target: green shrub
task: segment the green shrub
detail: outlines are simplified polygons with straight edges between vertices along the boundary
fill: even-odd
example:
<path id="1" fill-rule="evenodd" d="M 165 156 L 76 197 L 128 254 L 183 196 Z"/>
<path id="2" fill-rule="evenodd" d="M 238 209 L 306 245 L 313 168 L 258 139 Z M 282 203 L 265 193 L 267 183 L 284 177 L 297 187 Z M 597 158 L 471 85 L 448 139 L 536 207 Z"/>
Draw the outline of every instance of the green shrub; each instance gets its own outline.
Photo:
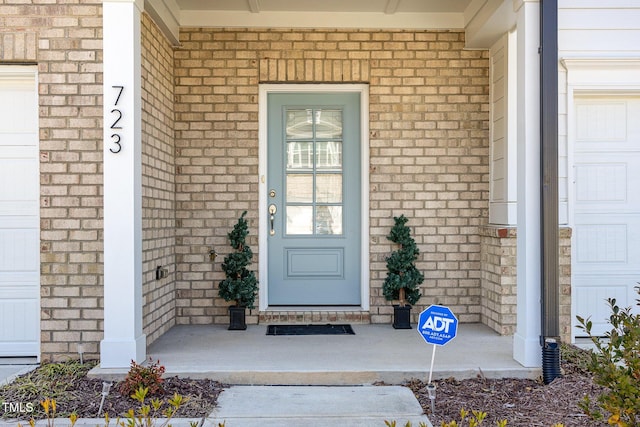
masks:
<path id="1" fill-rule="evenodd" d="M 225 273 L 226 277 L 219 285 L 219 295 L 226 301 L 234 301 L 237 307 L 242 307 L 253 308 L 258 291 L 258 282 L 254 272 L 246 269 L 251 263 L 253 253 L 246 241 L 248 234 L 248 224 L 245 218 L 247 211 L 244 211 L 236 224 L 228 236 L 231 246 L 235 250 L 225 257 L 222 268 Z"/>
<path id="2" fill-rule="evenodd" d="M 605 387 L 605 391 L 598 398 L 596 403 L 587 398 L 580 405 L 587 415 L 596 420 L 603 420 L 608 413 L 608 424 L 620 427 L 629 427 L 640 426 L 640 314 L 632 314 L 631 307 L 620 308 L 615 299 L 611 298 L 607 300 L 611 310 L 609 321 L 612 329 L 604 335 L 603 339 L 592 335 L 592 321 L 578 316 L 579 328 L 585 331 L 595 345 L 597 350 L 591 354 L 589 369 L 594 374 L 594 382 Z M 636 288 L 636 292 L 640 293 L 640 288 Z M 640 300 L 636 301 L 640 306 Z"/>
<path id="3" fill-rule="evenodd" d="M 387 300 L 399 300 L 399 305 L 404 306 L 407 304 L 413 305 L 418 301 L 421 296 L 419 286 L 424 280 L 424 275 L 416 268 L 415 263 L 419 254 L 419 250 L 414 240 L 410 235 L 411 229 L 405 224 L 409 221 L 403 214 L 399 217 L 394 217 L 395 223 L 387 237 L 387 239 L 400 246 L 387 259 L 387 276 L 383 284 L 383 294 Z"/>
<path id="4" fill-rule="evenodd" d="M 164 391 L 162 385 L 163 381 L 162 376 L 165 371 L 165 367 L 159 364 L 159 360 L 156 362 L 150 359 L 148 366 L 139 365 L 132 359 L 130 369 L 124 381 L 119 386 L 120 393 L 125 396 L 131 396 L 142 388 L 147 389 L 149 395 L 161 395 Z"/>

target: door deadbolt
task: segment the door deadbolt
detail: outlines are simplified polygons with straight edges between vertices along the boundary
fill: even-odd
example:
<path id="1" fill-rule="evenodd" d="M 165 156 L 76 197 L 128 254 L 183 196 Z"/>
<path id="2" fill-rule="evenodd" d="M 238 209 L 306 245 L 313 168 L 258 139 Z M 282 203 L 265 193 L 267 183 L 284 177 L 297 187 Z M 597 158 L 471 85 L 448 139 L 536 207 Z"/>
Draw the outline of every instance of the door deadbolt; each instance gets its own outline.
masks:
<path id="1" fill-rule="evenodd" d="M 273 189 L 272 188 L 269 192 L 269 196 L 272 198 L 274 198 L 276 195 L 276 191 Z"/>

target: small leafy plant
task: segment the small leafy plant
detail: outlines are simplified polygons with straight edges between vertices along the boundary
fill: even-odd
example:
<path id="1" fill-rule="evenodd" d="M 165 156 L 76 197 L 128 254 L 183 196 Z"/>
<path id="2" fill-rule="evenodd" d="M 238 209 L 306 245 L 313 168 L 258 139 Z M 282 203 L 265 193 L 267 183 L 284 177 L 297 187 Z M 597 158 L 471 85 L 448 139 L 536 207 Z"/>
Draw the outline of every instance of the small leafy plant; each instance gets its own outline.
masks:
<path id="1" fill-rule="evenodd" d="M 46 397 L 42 402 L 41 400 L 40 405 L 43 409 L 47 427 L 54 427 L 56 417 L 57 413 L 57 401 L 54 399 Z M 76 412 L 70 414 L 68 418 L 70 423 L 70 427 L 74 427 L 78 419 Z M 36 422 L 34 418 L 29 419 L 29 427 L 35 427 Z M 16 427 L 23 427 L 22 423 L 18 422 Z"/>
<path id="2" fill-rule="evenodd" d="M 254 308 L 254 305 L 258 290 L 258 282 L 254 272 L 247 269 L 251 262 L 253 254 L 251 248 L 247 245 L 246 240 L 248 233 L 248 224 L 245 218 L 247 211 L 244 211 L 236 224 L 228 235 L 231 246 L 235 251 L 226 256 L 222 265 L 222 268 L 225 273 L 226 277 L 219 285 L 219 295 L 226 301 L 234 301 L 237 307 L 241 307 Z"/>
<path id="3" fill-rule="evenodd" d="M 391 421 L 389 421 L 385 420 L 385 425 L 388 427 L 397 427 L 397 423 L 395 420 Z M 403 426 L 406 427 L 412 427 L 412 423 L 410 421 L 406 421 L 408 422 Z M 426 423 L 422 422 L 421 421 L 418 427 L 427 427 Z"/>
<path id="4" fill-rule="evenodd" d="M 130 396 L 140 403 L 141 407 L 136 411 L 130 408 L 125 417 L 125 421 L 117 424 L 123 427 L 154 427 L 154 420 L 164 417 L 159 427 L 165 427 L 169 425 L 171 420 L 175 415 L 184 402 L 184 398 L 180 395 L 176 393 L 170 398 L 165 401 L 169 405 L 164 411 L 160 410 L 164 403 L 159 399 L 155 398 L 150 401 L 150 403 L 146 403 L 146 399 L 149 389 L 145 387 L 140 387 Z M 107 424 L 108 426 L 108 418 L 106 418 Z"/>
<path id="5" fill-rule="evenodd" d="M 147 366 L 139 365 L 132 359 L 130 369 L 124 380 L 119 386 L 119 392 L 125 396 L 131 396 L 142 388 L 146 388 L 149 395 L 160 395 L 164 393 L 162 376 L 165 371 L 165 367 L 159 364 L 159 360 L 155 362 L 150 359 Z"/>
<path id="6" fill-rule="evenodd" d="M 165 401 L 156 398 L 147 403 L 146 400 L 149 389 L 145 387 L 140 387 L 130 396 L 135 400 L 141 404 L 140 408 L 136 411 L 129 409 L 125 416 L 124 421 L 118 418 L 115 423 L 116 427 L 156 427 L 156 421 L 161 420 L 157 427 L 169 427 L 172 418 L 174 417 L 178 410 L 186 401 L 182 396 L 176 393 L 170 398 Z M 46 427 L 53 427 L 56 419 L 56 408 L 57 404 L 55 399 L 47 398 L 39 403 L 43 407 L 46 419 Z M 69 427 L 74 427 L 78 419 L 77 414 L 73 413 L 68 417 L 69 423 Z M 104 420 L 104 427 L 109 427 L 111 421 L 109 415 L 105 413 Z M 29 421 L 29 427 L 35 427 L 36 423 L 32 417 Z M 161 409 L 165 402 L 168 407 L 164 410 Z M 191 427 L 195 427 L 199 424 L 191 422 Z M 17 423 L 17 427 L 23 427 L 21 423 Z"/>
<path id="7" fill-rule="evenodd" d="M 460 409 L 460 418 L 459 422 L 455 420 L 448 422 L 449 423 L 442 422 L 442 427 L 462 427 L 466 425 L 470 427 L 476 427 L 482 424 L 487 416 L 487 412 L 473 410 L 470 412 L 464 409 Z M 496 422 L 496 427 L 507 427 L 507 420 L 501 420 Z"/>
<path id="8" fill-rule="evenodd" d="M 386 238 L 400 246 L 400 247 L 387 258 L 387 276 L 383 284 L 383 294 L 387 300 L 398 300 L 400 306 L 412 305 L 416 303 L 421 296 L 418 286 L 424 282 L 424 275 L 416 268 L 415 263 L 419 254 L 419 250 L 414 240 L 410 235 L 411 229 L 405 224 L 409 221 L 403 214 L 399 217 L 394 217 L 395 224 Z"/>
<path id="9" fill-rule="evenodd" d="M 579 328 L 585 331 L 595 345 L 597 350 L 592 353 L 588 369 L 594 374 L 594 382 L 605 387 L 605 392 L 600 395 L 595 404 L 587 396 L 580 405 L 584 412 L 595 420 L 604 420 L 606 413 L 610 414 L 607 420 L 608 424 L 620 427 L 631 427 L 640 426 L 640 314 L 632 314 L 631 307 L 621 308 L 617 305 L 616 299 L 611 298 L 607 300 L 612 313 L 608 319 L 612 329 L 604 335 L 603 339 L 592 335 L 592 321 L 578 316 Z M 640 288 L 636 286 L 636 290 L 640 295 Z M 640 299 L 636 302 L 640 306 Z"/>

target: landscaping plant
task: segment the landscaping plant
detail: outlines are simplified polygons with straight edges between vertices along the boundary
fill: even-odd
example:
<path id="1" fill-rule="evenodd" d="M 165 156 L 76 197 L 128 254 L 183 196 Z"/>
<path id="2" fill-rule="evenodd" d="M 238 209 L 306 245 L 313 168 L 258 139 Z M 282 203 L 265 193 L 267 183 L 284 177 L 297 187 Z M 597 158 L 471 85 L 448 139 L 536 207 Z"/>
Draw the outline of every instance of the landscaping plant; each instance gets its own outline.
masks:
<path id="1" fill-rule="evenodd" d="M 460 411 L 460 419 L 459 423 L 454 420 L 447 423 L 443 422 L 441 427 L 464 427 L 462 426 L 476 427 L 482 424 L 487 416 L 487 412 L 472 410 L 471 413 L 463 408 Z M 507 420 L 501 420 L 496 422 L 496 427 L 507 427 Z"/>
<path id="2" fill-rule="evenodd" d="M 587 415 L 596 420 L 603 420 L 608 414 L 607 424 L 622 427 L 631 427 L 640 426 L 640 314 L 632 314 L 631 307 L 621 308 L 617 305 L 616 299 L 611 298 L 607 300 L 611 310 L 609 321 L 612 329 L 601 338 L 592 334 L 592 321 L 578 316 L 579 328 L 587 333 L 596 347 L 596 351 L 592 352 L 589 367 L 594 376 L 594 382 L 605 387 L 605 391 L 597 398 L 597 402 L 593 402 L 587 398 L 581 403 L 581 407 Z M 640 287 L 635 289 L 640 294 Z M 640 299 L 636 302 L 640 306 Z"/>
<path id="3" fill-rule="evenodd" d="M 419 254 L 419 250 L 414 240 L 411 236 L 410 228 L 405 224 L 409 221 L 403 214 L 399 217 L 394 217 L 395 224 L 386 238 L 400 246 L 387 259 L 387 276 L 383 284 L 383 294 L 387 300 L 398 300 L 400 306 L 411 305 L 415 304 L 421 296 L 418 286 L 424 282 L 424 275 L 416 268 L 415 263 Z"/>
<path id="4" fill-rule="evenodd" d="M 115 427 L 156 427 L 156 422 L 159 421 L 158 427 L 169 427 L 171 420 L 186 400 L 180 394 L 176 393 L 170 398 L 163 402 L 159 399 L 152 399 L 149 403 L 145 403 L 149 389 L 145 387 L 140 387 L 130 396 L 135 400 L 139 402 L 141 406 L 137 411 L 130 409 L 125 416 L 125 420 L 117 419 L 115 423 Z M 56 409 L 57 404 L 55 399 L 47 398 L 39 403 L 43 407 L 46 423 L 46 427 L 54 427 L 57 413 Z M 78 419 L 77 413 L 71 413 L 68 418 L 68 425 L 65 421 L 64 424 L 74 427 Z M 105 413 L 104 420 L 104 427 L 109 427 L 111 421 L 109 415 Z M 32 417 L 29 421 L 30 427 L 35 427 L 36 423 Z M 196 427 L 198 423 L 191 422 L 191 427 Z M 22 423 L 18 422 L 16 427 L 23 427 Z M 165 410 L 161 409 L 165 402 L 167 407 Z"/>
<path id="5" fill-rule="evenodd" d="M 160 410 L 164 403 L 159 399 L 152 399 L 149 404 L 145 402 L 149 389 L 145 387 L 140 387 L 130 396 L 141 404 L 140 408 L 136 411 L 130 408 L 125 417 L 125 421 L 118 424 L 123 427 L 154 427 L 156 420 L 161 420 L 159 427 L 171 426 L 170 422 L 184 402 L 183 397 L 176 393 L 170 398 L 166 400 L 167 408 L 163 411 Z M 105 426 L 108 426 L 108 417 L 105 417 L 106 422 Z"/>
<path id="6" fill-rule="evenodd" d="M 149 395 L 160 395 L 164 393 L 162 385 L 163 381 L 162 375 L 165 373 L 165 367 L 159 364 L 159 360 L 155 362 L 149 358 L 148 366 L 139 365 L 132 359 L 131 366 L 124 380 L 119 386 L 119 390 L 122 395 L 132 397 L 132 395 L 142 388 L 146 388 Z"/>
<path id="7" fill-rule="evenodd" d="M 234 301 L 237 307 L 241 307 L 254 308 L 254 304 L 258 289 L 258 282 L 254 272 L 247 269 L 251 262 L 253 254 L 251 248 L 247 245 L 246 240 L 248 233 L 248 224 L 245 218 L 247 211 L 244 211 L 236 224 L 228 235 L 231 246 L 235 251 L 226 256 L 222 265 L 222 268 L 225 273 L 226 277 L 219 285 L 219 295 L 226 301 Z"/>

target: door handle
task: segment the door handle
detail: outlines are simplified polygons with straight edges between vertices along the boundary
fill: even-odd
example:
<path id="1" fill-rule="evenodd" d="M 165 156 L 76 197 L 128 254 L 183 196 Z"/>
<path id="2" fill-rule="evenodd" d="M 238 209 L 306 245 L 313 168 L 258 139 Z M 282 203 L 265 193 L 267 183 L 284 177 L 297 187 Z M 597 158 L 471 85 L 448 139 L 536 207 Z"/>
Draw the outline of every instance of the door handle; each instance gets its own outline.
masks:
<path id="1" fill-rule="evenodd" d="M 277 208 L 275 204 L 271 204 L 268 208 L 270 225 L 270 230 L 269 234 L 273 236 L 275 233 L 274 227 L 275 213 L 277 212 Z"/>

